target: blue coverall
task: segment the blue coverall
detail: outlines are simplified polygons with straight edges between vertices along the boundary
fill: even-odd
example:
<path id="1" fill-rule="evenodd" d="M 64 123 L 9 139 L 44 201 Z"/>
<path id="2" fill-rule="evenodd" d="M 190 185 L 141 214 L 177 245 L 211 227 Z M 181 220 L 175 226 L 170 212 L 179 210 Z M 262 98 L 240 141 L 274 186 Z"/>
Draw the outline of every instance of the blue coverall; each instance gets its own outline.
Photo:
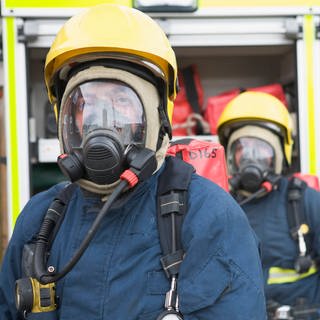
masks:
<path id="1" fill-rule="evenodd" d="M 156 217 L 156 196 L 158 173 L 136 187 L 126 201 L 117 201 L 106 216 L 97 233 L 82 257 L 70 273 L 57 282 L 57 294 L 59 298 L 58 319 L 69 320 L 101 320 L 105 319 L 122 320 L 126 319 L 155 320 L 164 309 L 165 293 L 171 288 L 160 263 L 161 252 Z M 182 241 L 186 254 L 179 273 L 178 288 L 180 308 L 185 320 L 197 319 L 206 320 L 259 320 L 266 319 L 263 286 L 263 277 L 256 238 L 245 215 L 229 194 L 213 183 L 193 173 L 189 189 L 188 212 L 185 218 L 182 231 Z M 48 207 L 62 185 L 58 184 L 45 192 L 35 195 L 24 208 L 18 219 L 4 259 L 0 276 L 0 319 L 11 320 L 21 319 L 16 310 L 14 303 L 14 290 L 15 280 L 21 277 L 21 255 L 24 244 L 30 241 L 39 230 L 41 221 Z M 84 237 L 101 207 L 101 201 L 96 198 L 84 197 L 82 190 L 76 189 L 70 202 L 63 222 L 53 244 L 48 264 L 54 266 L 59 272 L 70 259 Z M 40 317 L 30 319 L 52 319 L 49 314 L 42 313 Z"/>
<path id="2" fill-rule="evenodd" d="M 320 303 L 320 281 L 319 272 L 316 272 L 306 277 L 302 276 L 294 281 L 291 276 L 286 281 L 286 272 L 282 273 L 283 279 L 283 283 L 276 283 L 272 282 L 272 277 L 269 273 L 272 267 L 294 270 L 294 263 L 298 256 L 298 244 L 291 238 L 287 217 L 287 210 L 288 202 L 287 198 L 288 180 L 282 177 L 278 189 L 259 199 L 254 200 L 244 205 L 243 208 L 246 213 L 250 223 L 261 242 L 262 262 L 266 288 L 265 289 L 267 299 L 276 301 L 281 304 L 287 304 L 292 305 L 296 303 L 298 298 L 303 298 L 307 304 L 311 304 Z M 311 246 L 313 251 L 316 256 L 320 257 L 320 193 L 311 188 L 306 188 L 303 201 L 306 217 L 311 233 Z M 281 272 L 279 272 L 277 281 L 281 282 Z"/>

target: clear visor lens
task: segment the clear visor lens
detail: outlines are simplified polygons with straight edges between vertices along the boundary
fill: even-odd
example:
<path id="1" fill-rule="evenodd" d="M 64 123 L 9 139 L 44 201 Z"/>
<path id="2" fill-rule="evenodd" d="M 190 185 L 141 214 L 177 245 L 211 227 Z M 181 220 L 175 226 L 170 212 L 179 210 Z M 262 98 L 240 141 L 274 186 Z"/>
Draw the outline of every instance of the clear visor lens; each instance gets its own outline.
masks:
<path id="1" fill-rule="evenodd" d="M 62 112 L 61 116 L 62 122 L 62 134 L 65 151 L 70 152 L 72 148 L 80 147 L 83 140 L 87 134 L 96 129 L 111 129 L 117 132 L 124 145 L 126 146 L 132 143 L 137 144 L 144 144 L 145 140 L 146 123 L 144 111 L 141 101 L 135 91 L 127 85 L 119 81 L 111 80 L 106 81 L 92 81 L 81 84 L 72 90 L 62 107 Z"/>
<path id="2" fill-rule="evenodd" d="M 248 163 L 257 164 L 259 167 L 269 171 L 274 169 L 275 161 L 275 154 L 274 150 L 270 144 L 265 141 L 261 139 L 250 137 L 243 137 L 234 141 L 231 146 L 230 151 L 230 156 L 229 163 L 230 161 L 232 171 L 231 174 L 237 173 L 244 163 Z"/>

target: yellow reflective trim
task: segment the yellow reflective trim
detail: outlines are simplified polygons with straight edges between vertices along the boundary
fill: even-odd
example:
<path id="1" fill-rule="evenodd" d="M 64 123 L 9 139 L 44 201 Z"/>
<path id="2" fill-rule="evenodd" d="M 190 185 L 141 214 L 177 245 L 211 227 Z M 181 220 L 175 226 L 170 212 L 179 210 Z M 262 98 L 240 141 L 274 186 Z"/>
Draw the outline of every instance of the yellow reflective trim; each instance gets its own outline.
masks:
<path id="1" fill-rule="evenodd" d="M 308 272 L 301 274 L 297 273 L 295 270 L 291 269 L 285 269 L 277 267 L 271 267 L 269 270 L 269 277 L 267 283 L 269 285 L 273 284 L 277 284 L 290 283 L 298 281 L 311 275 L 317 272 L 317 268 L 313 266 L 313 267 L 310 268 Z"/>
<path id="2" fill-rule="evenodd" d="M 314 17 L 311 15 L 306 15 L 304 18 L 304 39 L 305 43 L 306 63 L 306 80 L 307 94 L 308 116 L 308 130 L 309 152 L 309 173 L 313 174 L 317 173 L 316 149 L 315 130 L 315 105 L 314 98 L 315 100 L 314 85 L 314 64 L 313 60 L 314 58 L 313 53 L 315 41 L 315 34 Z"/>
<path id="3" fill-rule="evenodd" d="M 11 183 L 10 197 L 12 217 L 12 226 L 15 222 L 20 210 L 19 176 L 18 175 L 19 168 L 18 161 L 19 158 L 18 151 L 17 113 L 16 93 L 15 58 L 15 19 L 12 17 L 7 17 L 5 18 L 7 37 L 6 36 L 7 46 L 7 59 L 6 66 L 7 64 L 8 90 L 8 106 L 7 106 L 9 114 L 9 135 L 10 153 L 7 157 L 7 161 L 10 161 L 10 172 L 9 172 Z"/>
<path id="4" fill-rule="evenodd" d="M 108 3 L 116 3 L 122 5 L 128 6 L 132 6 L 131 0 L 6 0 L 4 7 L 12 9 L 15 8 L 70 8 L 76 8 L 92 6 L 97 4 Z"/>
<path id="5" fill-rule="evenodd" d="M 199 8 L 212 7 L 248 7 L 246 6 L 255 7 L 279 7 L 288 6 L 292 7 L 301 6 L 305 7 L 319 5 L 320 0 L 311 0 L 307 1 L 299 0 L 278 0 L 280 1 L 274 0 L 232 0 L 227 1 L 215 0 L 199 0 Z"/>

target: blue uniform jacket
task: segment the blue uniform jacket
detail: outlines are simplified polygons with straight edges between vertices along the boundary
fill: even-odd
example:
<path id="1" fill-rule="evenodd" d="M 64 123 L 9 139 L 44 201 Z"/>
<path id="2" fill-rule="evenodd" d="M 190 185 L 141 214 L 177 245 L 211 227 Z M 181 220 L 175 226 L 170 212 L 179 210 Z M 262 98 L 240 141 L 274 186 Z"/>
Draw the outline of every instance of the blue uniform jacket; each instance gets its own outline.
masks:
<path id="1" fill-rule="evenodd" d="M 273 191 L 266 196 L 244 205 L 243 208 L 246 213 L 250 223 L 261 242 L 262 262 L 266 287 L 266 295 L 267 299 L 272 299 L 282 304 L 287 304 L 291 305 L 295 303 L 297 298 L 305 298 L 307 303 L 320 303 L 320 283 L 319 272 L 291 283 L 273 284 L 267 285 L 270 267 L 279 267 L 285 269 L 294 269 L 294 262 L 298 255 L 298 249 L 297 244 L 290 236 L 287 218 L 287 194 L 288 180 L 282 177 L 278 190 Z M 320 257 L 320 193 L 310 188 L 305 189 L 304 203 L 305 213 L 311 230 L 312 248 L 316 255 Z"/>
<path id="2" fill-rule="evenodd" d="M 161 253 L 156 218 L 156 203 L 157 173 L 133 190 L 130 197 L 125 203 L 119 202 L 112 207 L 86 251 L 72 271 L 57 283 L 57 294 L 59 298 L 58 319 L 69 320 L 103 320 L 110 319 L 155 320 L 164 309 L 165 293 L 169 290 L 170 284 L 161 267 L 160 260 Z M 185 320 L 232 320 L 258 320 L 265 319 L 265 302 L 263 290 L 263 279 L 256 239 L 245 215 L 229 194 L 208 180 L 194 174 L 189 189 L 188 213 L 184 221 L 182 232 L 182 240 L 186 253 L 179 272 L 178 289 L 180 308 Z M 60 184 L 32 198 L 19 216 L 3 262 L 0 278 L 0 320 L 12 320 L 21 319 L 14 306 L 14 288 L 15 280 L 21 277 L 21 254 L 23 246 L 38 232 L 41 221 L 48 207 L 62 185 Z M 101 206 L 100 200 L 93 198 L 85 198 L 81 190 L 77 188 L 68 207 L 64 221 L 53 244 L 49 264 L 60 271 L 70 259 L 92 224 Z M 39 314 L 31 319 L 54 319 L 48 314 Z"/>

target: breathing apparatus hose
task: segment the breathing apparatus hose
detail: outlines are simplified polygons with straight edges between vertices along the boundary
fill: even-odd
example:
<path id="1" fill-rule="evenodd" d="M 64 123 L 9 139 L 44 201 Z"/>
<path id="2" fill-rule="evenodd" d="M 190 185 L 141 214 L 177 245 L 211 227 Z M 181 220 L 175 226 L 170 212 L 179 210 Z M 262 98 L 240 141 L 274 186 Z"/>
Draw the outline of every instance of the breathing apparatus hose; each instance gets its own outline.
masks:
<path id="1" fill-rule="evenodd" d="M 254 199 L 255 199 L 261 195 L 267 193 L 265 188 L 263 187 L 261 188 L 257 191 L 253 193 L 249 196 L 243 200 L 239 202 L 240 207 L 241 206 L 253 200 Z"/>
<path id="2" fill-rule="evenodd" d="M 281 177 L 280 175 L 277 175 L 269 177 L 268 176 L 268 180 L 263 182 L 258 190 L 246 198 L 239 202 L 240 207 L 241 206 L 259 197 L 260 196 L 268 193 L 275 189 L 276 186 Z"/>
<path id="3" fill-rule="evenodd" d="M 57 217 L 52 218 L 55 210 L 49 213 L 49 210 L 45 217 L 36 242 L 34 256 L 34 270 L 35 278 L 42 284 L 46 284 L 58 281 L 60 279 L 66 275 L 75 265 L 79 260 L 89 245 L 92 239 L 96 233 L 103 219 L 114 202 L 127 187 L 132 188 L 140 181 L 143 181 L 152 175 L 157 166 L 155 154 L 152 150 L 146 148 L 139 150 L 136 148 L 132 148 L 132 152 L 128 157 L 130 160 L 130 169 L 124 171 L 120 177 L 121 180 L 119 184 L 115 189 L 101 209 L 78 249 L 71 259 L 59 273 L 49 273 L 46 268 L 47 247 L 50 235 L 54 228 Z"/>
<path id="4" fill-rule="evenodd" d="M 89 245 L 100 225 L 102 220 L 105 216 L 111 206 L 121 193 L 127 187 L 128 183 L 126 180 L 122 180 L 108 199 L 108 200 L 103 206 L 86 235 L 82 242 L 80 246 L 74 255 L 64 268 L 59 273 L 55 274 L 48 274 L 48 272 L 45 268 L 43 261 L 43 257 L 45 256 L 46 250 L 47 241 L 45 240 L 46 236 L 44 233 L 45 231 L 49 236 L 51 232 L 51 228 L 44 229 L 47 224 L 44 221 L 43 228 L 39 231 L 43 233 L 41 233 L 41 238 L 40 243 L 36 245 L 34 257 L 34 261 L 35 275 L 39 282 L 43 284 L 46 284 L 57 281 L 66 275 L 75 265 L 79 260 Z"/>

